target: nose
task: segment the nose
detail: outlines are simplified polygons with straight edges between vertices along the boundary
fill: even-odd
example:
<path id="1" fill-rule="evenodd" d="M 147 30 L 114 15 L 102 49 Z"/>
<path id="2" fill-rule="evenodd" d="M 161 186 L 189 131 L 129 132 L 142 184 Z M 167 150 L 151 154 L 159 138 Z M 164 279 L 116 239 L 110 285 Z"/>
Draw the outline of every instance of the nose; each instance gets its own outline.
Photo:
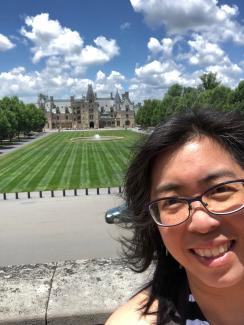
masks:
<path id="1" fill-rule="evenodd" d="M 191 206 L 190 217 L 188 225 L 188 230 L 192 232 L 196 232 L 204 234 L 207 233 L 214 231 L 215 229 L 219 227 L 220 223 L 220 217 L 211 215 L 202 205 L 200 202 L 194 202 L 194 205 L 192 202 Z"/>

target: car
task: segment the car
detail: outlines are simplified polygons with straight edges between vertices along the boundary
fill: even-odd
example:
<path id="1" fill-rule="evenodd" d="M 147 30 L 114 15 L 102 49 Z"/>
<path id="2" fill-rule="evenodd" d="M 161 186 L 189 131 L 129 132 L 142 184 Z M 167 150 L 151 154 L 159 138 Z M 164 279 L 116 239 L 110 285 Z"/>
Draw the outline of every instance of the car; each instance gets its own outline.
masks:
<path id="1" fill-rule="evenodd" d="M 127 207 L 126 204 L 122 204 L 122 205 L 108 209 L 105 214 L 105 219 L 106 223 L 111 224 L 115 224 L 123 222 L 126 212 Z"/>

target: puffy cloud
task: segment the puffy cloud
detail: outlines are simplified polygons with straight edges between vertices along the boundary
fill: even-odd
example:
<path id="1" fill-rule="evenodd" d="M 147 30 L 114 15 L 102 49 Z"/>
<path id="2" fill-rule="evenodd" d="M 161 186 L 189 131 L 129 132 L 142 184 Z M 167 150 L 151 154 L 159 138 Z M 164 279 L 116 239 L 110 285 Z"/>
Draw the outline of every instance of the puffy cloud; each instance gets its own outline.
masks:
<path id="1" fill-rule="evenodd" d="M 234 4 L 233 6 L 227 5 L 218 6 L 218 2 L 215 0 L 191 0 L 185 1 L 177 0 L 173 1 L 169 0 L 130 0 L 133 7 L 136 12 L 140 12 L 144 14 L 145 20 L 150 26 L 157 26 L 164 25 L 170 34 L 174 33 L 183 34 L 189 31 L 199 32 L 203 32 L 213 39 L 220 39 L 224 40 L 231 39 L 235 42 L 244 44 L 244 27 L 240 24 L 235 19 L 238 14 L 238 8 Z"/>
<path id="2" fill-rule="evenodd" d="M 218 44 L 210 42 L 206 39 L 205 39 L 200 35 L 195 35 L 194 40 L 189 40 L 188 43 L 191 48 L 191 50 L 189 54 L 189 63 L 193 65 L 212 65 L 216 63 L 221 63 L 219 62 L 225 63 L 229 61 L 229 60 L 224 51 L 220 48 Z"/>
<path id="3" fill-rule="evenodd" d="M 2 34 L 0 34 L 0 51 L 4 51 L 12 49 L 14 46 L 15 48 L 15 44 L 13 44 L 7 37 Z"/>
<path id="4" fill-rule="evenodd" d="M 152 36 L 149 40 L 149 41 L 147 45 L 149 50 L 154 54 L 162 51 L 163 47 L 162 46 L 158 40 L 159 39 L 157 39 L 153 37 Z"/>
<path id="5" fill-rule="evenodd" d="M 106 39 L 104 36 L 98 36 L 94 41 L 94 43 L 98 46 L 96 47 L 89 45 L 88 45 L 82 49 L 80 54 L 72 57 L 71 59 L 67 57 L 67 61 L 72 61 L 70 62 L 77 63 L 86 65 L 95 64 L 102 64 L 108 62 L 115 56 L 119 54 L 119 48 L 115 40 L 111 39 L 111 40 Z"/>
<path id="6" fill-rule="evenodd" d="M 218 78 L 221 82 L 222 83 L 230 87 L 235 87 L 240 80 L 240 78 L 243 73 L 243 69 L 238 65 L 234 63 L 228 62 L 225 64 L 221 64 L 211 65 L 206 68 L 207 72 L 210 72 L 217 73 Z"/>
<path id="7" fill-rule="evenodd" d="M 114 90 L 117 89 L 121 92 L 125 90 L 123 84 L 126 80 L 124 76 L 119 72 L 113 70 L 108 76 L 104 73 L 102 71 L 98 71 L 96 76 L 96 80 L 94 84 L 94 88 L 96 92 L 102 94 L 106 95 L 112 91 L 116 91 Z"/>
<path id="8" fill-rule="evenodd" d="M 119 54 L 119 48 L 115 40 L 110 40 L 102 36 L 100 36 L 93 40 L 96 46 L 90 45 L 86 45 L 84 48 L 84 42 L 77 31 L 72 31 L 71 29 L 61 26 L 57 20 L 51 20 L 48 13 L 43 13 L 32 17 L 28 17 L 25 19 L 26 27 L 21 28 L 21 34 L 35 45 L 30 49 L 33 53 L 33 62 L 35 63 L 39 62 L 42 58 L 56 56 L 54 57 L 61 56 L 65 62 L 74 65 L 77 74 L 86 71 L 84 66 L 94 64 L 102 64 L 108 62 L 115 56 Z"/>
<path id="9" fill-rule="evenodd" d="M 83 40 L 80 36 L 78 32 L 70 30 L 69 28 L 63 27 L 60 24 L 57 20 L 49 20 L 49 13 L 43 13 L 33 17 L 28 17 L 24 20 L 28 28 L 22 27 L 20 33 L 34 44 L 34 47 L 31 49 L 34 55 L 33 58 L 33 62 L 36 63 L 44 57 L 55 55 L 72 55 L 79 52 L 83 44 Z"/>
<path id="10" fill-rule="evenodd" d="M 7 72 L 0 73 L 0 98 L 4 96 L 12 96 L 16 95 L 26 102 L 37 102 L 37 93 L 42 93 L 52 95 L 57 98 L 69 98 L 72 94 L 79 98 L 86 94 L 88 84 L 93 84 L 94 89 L 98 94 L 107 95 L 112 91 L 118 89 L 121 93 L 124 89 L 123 83 L 125 82 L 125 78 L 119 71 L 111 71 L 111 73 L 107 75 L 100 70 L 97 73 L 95 81 L 85 78 L 72 77 L 69 72 L 63 70 L 62 73 L 58 73 L 59 58 L 52 58 L 46 67 L 41 72 L 37 71 L 30 73 L 27 72 L 24 67 L 17 67 Z"/>
<path id="11" fill-rule="evenodd" d="M 146 84 L 154 86 L 165 87 L 170 85 L 174 83 L 180 83 L 184 82 L 183 78 L 181 76 L 181 72 L 178 66 L 171 60 L 163 62 L 163 63 L 157 60 L 155 60 L 145 65 L 135 69 L 135 73 L 138 79 L 139 82 L 139 80 Z"/>
<path id="12" fill-rule="evenodd" d="M 177 41 L 178 39 L 167 38 L 163 38 L 161 41 L 161 42 L 157 39 L 153 37 L 151 37 L 147 45 L 148 48 L 153 55 L 160 53 L 167 57 L 170 57 L 172 54 L 174 45 Z"/>

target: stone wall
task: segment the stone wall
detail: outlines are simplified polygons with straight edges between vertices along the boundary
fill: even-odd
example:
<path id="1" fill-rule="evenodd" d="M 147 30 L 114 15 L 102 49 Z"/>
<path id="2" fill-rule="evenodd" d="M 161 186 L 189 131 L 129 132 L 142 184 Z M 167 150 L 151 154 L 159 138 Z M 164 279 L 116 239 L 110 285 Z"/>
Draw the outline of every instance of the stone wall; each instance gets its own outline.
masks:
<path id="1" fill-rule="evenodd" d="M 120 259 L 89 259 L 85 260 L 67 261 L 54 263 L 42 264 L 9 266 L 0 268 L 0 324 L 9 325 L 28 325 L 32 324 L 39 325 L 63 325 L 91 325 L 104 324 L 110 313 L 127 300 L 142 287 L 145 283 L 149 281 L 151 276 L 151 270 L 144 274 L 138 274 L 134 273 L 125 266 Z"/>

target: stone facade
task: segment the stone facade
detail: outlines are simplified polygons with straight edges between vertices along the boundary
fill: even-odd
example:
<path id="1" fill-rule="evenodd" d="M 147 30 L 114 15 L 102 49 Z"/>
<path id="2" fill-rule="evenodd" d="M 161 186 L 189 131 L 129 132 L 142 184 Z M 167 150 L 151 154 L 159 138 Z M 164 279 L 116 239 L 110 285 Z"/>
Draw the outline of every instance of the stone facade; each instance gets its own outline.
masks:
<path id="1" fill-rule="evenodd" d="M 63 100 L 59 99 L 54 99 L 53 96 L 48 97 L 44 95 L 40 94 L 38 98 L 38 107 L 44 110 L 46 114 L 47 120 L 46 128 L 51 129 L 87 129 L 91 128 L 120 127 L 125 128 L 130 127 L 134 127 L 135 123 L 134 116 L 135 115 L 134 106 L 129 97 L 129 93 L 125 92 L 121 98 L 117 90 L 115 97 L 111 92 L 110 97 L 104 98 L 98 98 L 94 92 L 91 85 L 88 85 L 86 97 L 82 97 L 81 99 L 77 99 L 73 96 L 68 99 Z"/>

